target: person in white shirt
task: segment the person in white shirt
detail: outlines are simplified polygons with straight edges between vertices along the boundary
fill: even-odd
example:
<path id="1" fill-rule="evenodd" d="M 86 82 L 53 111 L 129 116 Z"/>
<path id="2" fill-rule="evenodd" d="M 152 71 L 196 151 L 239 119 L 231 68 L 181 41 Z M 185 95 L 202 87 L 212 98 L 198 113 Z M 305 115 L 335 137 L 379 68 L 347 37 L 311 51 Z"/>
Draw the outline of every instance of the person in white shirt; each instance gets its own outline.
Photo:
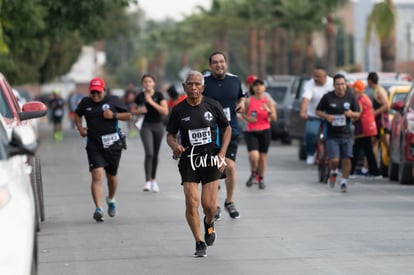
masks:
<path id="1" fill-rule="evenodd" d="M 304 91 L 302 98 L 300 113 L 300 117 L 306 120 L 305 133 L 304 137 L 307 156 L 306 163 L 310 165 L 314 164 L 314 157 L 316 146 L 318 132 L 320 128 L 321 119 L 316 115 L 316 108 L 319 102 L 323 95 L 330 91 L 334 91 L 333 83 L 333 79 L 327 75 L 326 70 L 321 67 L 316 67 L 313 72 L 312 78 L 309 82 L 305 84 Z"/>

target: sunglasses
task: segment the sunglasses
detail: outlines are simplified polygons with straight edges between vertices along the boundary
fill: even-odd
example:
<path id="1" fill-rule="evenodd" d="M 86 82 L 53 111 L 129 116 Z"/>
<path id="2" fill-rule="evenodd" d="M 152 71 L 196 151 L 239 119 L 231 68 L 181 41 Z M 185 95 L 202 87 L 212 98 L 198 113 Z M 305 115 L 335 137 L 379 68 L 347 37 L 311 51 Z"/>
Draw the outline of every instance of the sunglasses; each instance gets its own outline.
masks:
<path id="1" fill-rule="evenodd" d="M 89 93 L 92 95 L 100 94 L 103 92 L 96 91 L 94 90 Z"/>

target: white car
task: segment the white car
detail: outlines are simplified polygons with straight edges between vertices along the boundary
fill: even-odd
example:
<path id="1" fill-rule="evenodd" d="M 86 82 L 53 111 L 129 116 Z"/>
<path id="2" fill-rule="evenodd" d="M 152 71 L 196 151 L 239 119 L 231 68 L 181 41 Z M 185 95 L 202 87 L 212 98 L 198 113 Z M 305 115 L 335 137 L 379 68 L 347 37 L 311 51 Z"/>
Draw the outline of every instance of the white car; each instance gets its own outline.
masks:
<path id="1" fill-rule="evenodd" d="M 1 246 L 0 253 L 0 274 L 32 275 L 37 273 L 37 237 L 35 215 L 35 204 L 32 186 L 30 180 L 30 166 L 26 163 L 27 155 L 34 154 L 37 146 L 36 142 L 36 138 L 30 125 L 22 125 L 12 129 L 6 127 L 3 119 L 0 115 L 0 242 Z"/>

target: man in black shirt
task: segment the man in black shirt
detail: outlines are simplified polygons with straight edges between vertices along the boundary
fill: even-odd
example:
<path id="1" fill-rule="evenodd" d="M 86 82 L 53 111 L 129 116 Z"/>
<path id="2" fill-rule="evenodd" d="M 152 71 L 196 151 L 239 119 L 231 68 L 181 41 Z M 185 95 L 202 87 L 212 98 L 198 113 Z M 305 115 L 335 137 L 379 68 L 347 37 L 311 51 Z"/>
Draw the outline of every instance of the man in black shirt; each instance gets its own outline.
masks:
<path id="1" fill-rule="evenodd" d="M 216 207 L 219 180 L 226 165 L 225 155 L 229 144 L 232 130 L 226 117 L 217 101 L 203 96 L 204 84 L 203 75 L 197 71 L 190 71 L 182 85 L 188 97 L 173 108 L 167 126 L 167 142 L 173 152 L 173 156 L 180 159 L 178 165 L 184 191 L 186 204 L 186 218 L 196 242 L 195 257 L 206 257 L 206 247 L 214 244 L 216 237 L 214 226 L 214 218 Z M 205 215 L 204 222 L 205 233 L 203 242 L 200 226 L 199 207 L 200 198 L 198 186 L 202 182 L 201 203 Z M 219 140 L 218 129 L 224 132 Z M 178 132 L 180 136 L 180 142 L 177 137 Z"/>
<path id="2" fill-rule="evenodd" d="M 224 205 L 231 218 L 239 218 L 240 215 L 235 206 L 233 199 L 236 182 L 236 168 L 235 163 L 238 146 L 238 138 L 241 133 L 239 127 L 236 112 L 242 113 L 244 110 L 246 93 L 241 89 L 241 82 L 238 76 L 231 74 L 227 72 L 227 60 L 225 55 L 221 52 L 213 52 L 209 57 L 209 66 L 210 72 L 205 75 L 205 89 L 203 95 L 216 100 L 220 103 L 225 114 L 232 128 L 232 135 L 229 147 L 226 153 L 226 161 L 227 165 L 225 173 L 226 175 L 225 181 L 226 185 L 226 197 Z M 220 208 L 218 205 L 215 217 L 217 221 L 220 219 Z"/>
<path id="3" fill-rule="evenodd" d="M 325 121 L 327 129 L 326 147 L 331 173 L 329 184 L 331 188 L 334 188 L 336 182 L 336 178 L 338 174 L 338 169 L 341 158 L 342 160 L 342 177 L 340 187 L 342 192 L 347 192 L 347 184 L 351 167 L 351 163 L 353 144 L 353 139 L 351 130 L 352 120 L 358 119 L 360 115 L 360 108 L 352 92 L 348 92 L 345 78 L 342 74 L 338 74 L 333 77 L 334 83 L 334 91 L 326 93 L 320 101 L 316 109 L 316 113 L 321 119 Z"/>
<path id="4" fill-rule="evenodd" d="M 90 96 L 82 99 L 75 111 L 75 123 L 79 132 L 82 137 L 87 137 L 86 149 L 89 163 L 89 167 L 92 177 L 92 181 L 91 185 L 92 195 L 96 208 L 93 217 L 98 223 L 104 221 L 102 206 L 102 195 L 103 191 L 102 184 L 104 173 L 106 174 L 108 186 L 108 197 L 105 198 L 108 205 L 108 215 L 114 218 L 116 214 L 115 199 L 115 195 L 118 184 L 117 173 L 122 147 L 116 146 L 122 141 L 118 125 L 118 120 L 128 121 L 131 117 L 127 107 L 117 96 L 105 96 L 105 83 L 103 79 L 99 78 L 93 78 L 89 84 Z M 83 127 L 82 122 L 82 116 L 84 116 L 87 124 L 87 128 Z"/>

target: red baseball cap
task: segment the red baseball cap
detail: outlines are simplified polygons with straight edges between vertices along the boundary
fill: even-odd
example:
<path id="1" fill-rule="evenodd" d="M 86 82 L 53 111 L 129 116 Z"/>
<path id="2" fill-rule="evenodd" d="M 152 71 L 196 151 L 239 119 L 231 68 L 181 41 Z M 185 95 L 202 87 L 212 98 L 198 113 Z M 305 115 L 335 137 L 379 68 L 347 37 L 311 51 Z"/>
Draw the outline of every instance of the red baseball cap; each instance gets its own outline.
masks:
<path id="1" fill-rule="evenodd" d="M 104 80 L 98 77 L 91 79 L 89 86 L 89 91 L 95 91 L 104 92 L 105 88 L 105 84 Z"/>
<path id="2" fill-rule="evenodd" d="M 363 92 L 365 89 L 365 85 L 363 81 L 359 80 L 355 81 L 352 85 L 352 88 L 357 92 Z"/>
<path id="3" fill-rule="evenodd" d="M 249 75 L 246 79 L 246 85 L 250 86 L 257 78 L 257 76 L 253 75 Z"/>

